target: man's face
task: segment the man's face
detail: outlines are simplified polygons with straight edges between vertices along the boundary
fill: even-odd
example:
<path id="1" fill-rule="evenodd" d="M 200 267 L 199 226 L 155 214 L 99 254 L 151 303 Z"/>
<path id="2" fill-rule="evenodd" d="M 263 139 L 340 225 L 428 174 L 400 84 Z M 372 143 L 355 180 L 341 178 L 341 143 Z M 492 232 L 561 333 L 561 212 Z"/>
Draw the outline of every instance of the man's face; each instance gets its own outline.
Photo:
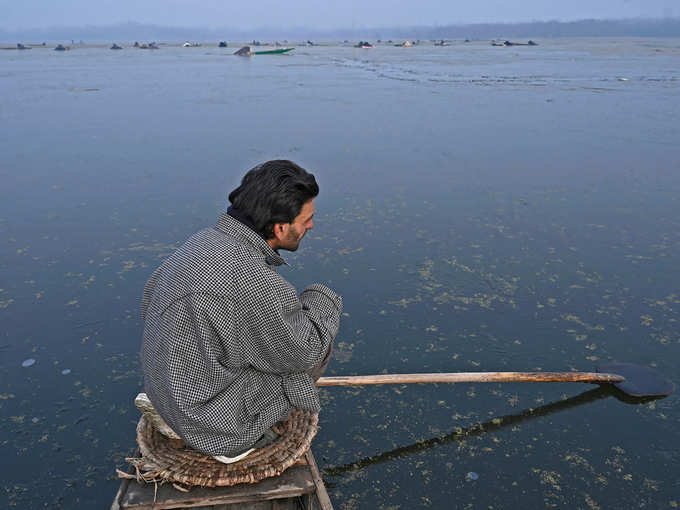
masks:
<path id="1" fill-rule="evenodd" d="M 284 249 L 290 251 L 296 251 L 300 242 L 308 230 L 313 229 L 314 198 L 304 203 L 299 214 L 291 223 L 281 224 L 281 234 L 276 236 L 278 241 L 278 249 Z"/>

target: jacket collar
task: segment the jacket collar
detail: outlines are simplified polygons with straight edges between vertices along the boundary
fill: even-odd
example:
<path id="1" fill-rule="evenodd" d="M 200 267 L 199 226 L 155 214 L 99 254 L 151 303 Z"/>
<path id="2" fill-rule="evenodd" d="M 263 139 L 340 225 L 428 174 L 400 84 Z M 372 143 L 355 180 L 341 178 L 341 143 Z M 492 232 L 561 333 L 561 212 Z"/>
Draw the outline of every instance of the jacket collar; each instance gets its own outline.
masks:
<path id="1" fill-rule="evenodd" d="M 228 212 L 222 212 L 219 217 L 215 228 L 220 231 L 231 236 L 244 241 L 265 255 L 265 262 L 269 265 L 279 266 L 287 263 L 277 252 L 271 248 L 264 238 L 256 232 L 227 213 Z"/>

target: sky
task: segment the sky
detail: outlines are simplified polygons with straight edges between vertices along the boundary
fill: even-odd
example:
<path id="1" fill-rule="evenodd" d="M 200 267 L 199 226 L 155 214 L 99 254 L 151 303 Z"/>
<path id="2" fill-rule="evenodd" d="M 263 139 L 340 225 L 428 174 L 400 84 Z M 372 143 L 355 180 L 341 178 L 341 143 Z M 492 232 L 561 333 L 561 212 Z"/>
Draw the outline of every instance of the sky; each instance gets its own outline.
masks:
<path id="1" fill-rule="evenodd" d="M 221 0 L 0 0 L 0 28 L 7 30 L 64 26 L 107 25 L 130 22 L 178 27 L 231 27 L 241 29 L 264 27 L 292 28 L 301 27 L 320 29 L 462 24 L 479 23 L 504 23 L 555 20 L 568 21 L 581 19 L 663 18 L 680 16 L 680 0 L 480 0 L 475 2 L 468 0 L 259 0 L 252 2 Z"/>

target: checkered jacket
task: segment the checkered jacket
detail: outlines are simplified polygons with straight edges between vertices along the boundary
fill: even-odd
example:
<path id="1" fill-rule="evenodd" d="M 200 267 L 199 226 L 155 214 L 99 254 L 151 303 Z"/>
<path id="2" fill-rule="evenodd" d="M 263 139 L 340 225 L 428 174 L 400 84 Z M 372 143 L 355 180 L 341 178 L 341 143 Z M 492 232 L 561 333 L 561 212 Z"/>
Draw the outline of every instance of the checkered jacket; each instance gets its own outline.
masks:
<path id="1" fill-rule="evenodd" d="M 224 212 L 215 227 L 198 231 L 156 270 L 146 284 L 142 301 L 144 331 L 141 355 L 146 393 L 161 416 L 182 439 L 195 449 L 211 455 L 234 455 L 248 448 L 273 424 L 286 417 L 292 407 L 316 411 L 320 408 L 317 389 L 307 370 L 322 361 L 338 331 L 342 304 L 341 298 L 330 289 L 320 284 L 311 285 L 298 296 L 296 290 L 276 272 L 276 266 L 286 263 L 259 234 Z"/>

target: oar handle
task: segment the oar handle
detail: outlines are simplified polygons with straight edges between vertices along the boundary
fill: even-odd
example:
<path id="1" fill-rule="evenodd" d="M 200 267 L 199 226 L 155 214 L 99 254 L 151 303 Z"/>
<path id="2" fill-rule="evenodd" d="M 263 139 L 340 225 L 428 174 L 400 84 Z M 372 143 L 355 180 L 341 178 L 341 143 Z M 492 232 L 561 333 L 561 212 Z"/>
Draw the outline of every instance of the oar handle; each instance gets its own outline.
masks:
<path id="1" fill-rule="evenodd" d="M 344 376 L 322 377 L 316 382 L 317 386 L 353 386 L 395 384 L 438 383 L 487 382 L 574 382 L 597 383 L 616 383 L 624 381 L 624 377 L 617 374 L 585 372 L 462 372 L 458 373 L 425 373 L 403 374 L 390 374 L 355 376 Z"/>

